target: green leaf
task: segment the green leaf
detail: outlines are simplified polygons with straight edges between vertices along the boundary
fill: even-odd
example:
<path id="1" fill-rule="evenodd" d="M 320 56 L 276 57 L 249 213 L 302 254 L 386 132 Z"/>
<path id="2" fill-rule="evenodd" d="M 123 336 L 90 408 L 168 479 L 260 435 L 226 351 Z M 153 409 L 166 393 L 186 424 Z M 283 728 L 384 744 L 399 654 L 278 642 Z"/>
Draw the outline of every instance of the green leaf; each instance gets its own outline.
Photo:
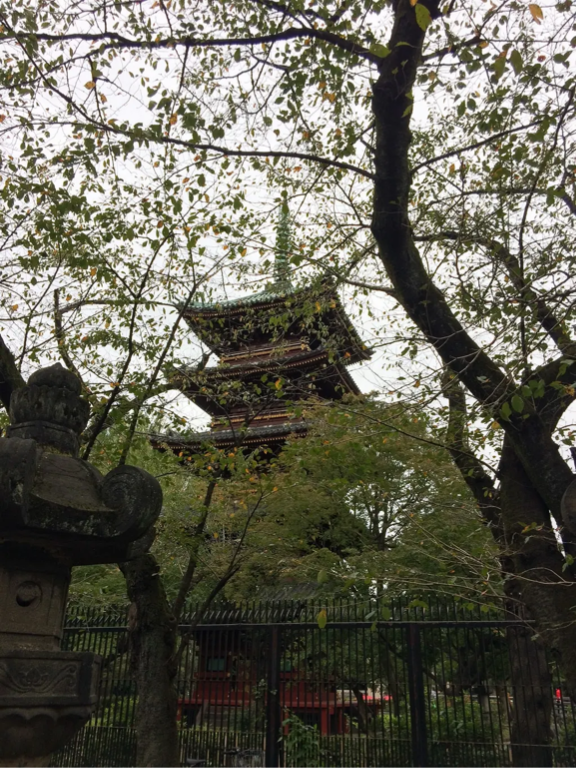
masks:
<path id="1" fill-rule="evenodd" d="M 431 16 L 429 10 L 425 6 L 420 3 L 416 3 L 415 10 L 416 19 L 418 26 L 425 32 L 431 22 Z"/>
<path id="2" fill-rule="evenodd" d="M 510 60 L 516 75 L 519 75 L 523 68 L 523 62 L 521 54 L 514 48 L 510 56 Z"/>
<path id="3" fill-rule="evenodd" d="M 505 402 L 502 406 L 500 410 L 500 412 L 502 416 L 505 420 L 509 420 L 510 417 L 512 412 L 511 409 L 509 402 Z"/>
<path id="4" fill-rule="evenodd" d="M 318 626 L 320 629 L 324 629 L 326 627 L 327 623 L 327 611 L 323 608 L 317 615 L 316 619 L 317 621 Z"/>
<path id="5" fill-rule="evenodd" d="M 524 408 L 524 400 L 518 394 L 514 394 L 511 399 L 512 408 L 518 413 L 522 412 Z"/>
<path id="6" fill-rule="evenodd" d="M 317 579 L 317 583 L 320 584 L 325 584 L 329 579 L 327 572 L 325 570 L 321 570 L 318 572 Z"/>
<path id="7" fill-rule="evenodd" d="M 390 53 L 390 49 L 386 45 L 382 44 L 375 43 L 370 46 L 369 52 L 381 58 L 387 57 Z"/>
<path id="8" fill-rule="evenodd" d="M 493 65 L 493 69 L 498 79 L 502 76 L 506 65 L 506 58 L 503 56 L 499 56 L 496 60 Z"/>

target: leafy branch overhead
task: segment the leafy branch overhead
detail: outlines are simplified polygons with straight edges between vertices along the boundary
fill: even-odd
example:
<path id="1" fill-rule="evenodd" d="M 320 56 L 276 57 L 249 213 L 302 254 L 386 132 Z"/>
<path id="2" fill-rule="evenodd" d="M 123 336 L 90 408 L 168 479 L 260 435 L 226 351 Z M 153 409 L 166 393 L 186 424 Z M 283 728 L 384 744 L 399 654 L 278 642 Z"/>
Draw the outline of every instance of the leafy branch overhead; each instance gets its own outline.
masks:
<path id="1" fill-rule="evenodd" d="M 575 42 L 565 32 L 574 23 L 571 3 L 545 7 L 506 0 L 497 6 L 474 0 L 441 4 L 428 0 L 271 1 L 153 2 L 114 6 L 88 1 L 64 7 L 0 3 L 0 132 L 2 143 L 0 240 L 4 263 L 2 332 L 16 362 L 6 356 L 2 401 L 27 365 L 56 355 L 80 372 L 99 413 L 90 447 L 95 447 L 99 429 L 129 420 L 119 458 L 122 462 L 145 417 L 167 427 L 192 419 L 168 372 L 192 368 L 206 351 L 181 320 L 184 302 L 211 305 L 264 289 L 271 275 L 278 212 L 289 202 L 295 233 L 283 269 L 303 285 L 329 276 L 377 352 L 369 380 L 383 399 L 406 398 L 441 419 L 441 371 L 449 371 L 462 388 L 447 391 L 462 417 L 452 450 L 457 465 L 485 492 L 498 491 L 503 535 L 497 540 L 511 560 L 508 570 L 525 585 L 547 572 L 553 600 L 523 586 L 522 597 L 565 662 L 576 691 L 576 655 L 571 618 L 573 532 L 562 518 L 561 500 L 573 477 L 564 455 L 571 439 L 568 412 L 576 395 L 574 321 L 575 82 L 571 66 Z M 485 471 L 488 456 L 502 459 L 497 473 Z"/>

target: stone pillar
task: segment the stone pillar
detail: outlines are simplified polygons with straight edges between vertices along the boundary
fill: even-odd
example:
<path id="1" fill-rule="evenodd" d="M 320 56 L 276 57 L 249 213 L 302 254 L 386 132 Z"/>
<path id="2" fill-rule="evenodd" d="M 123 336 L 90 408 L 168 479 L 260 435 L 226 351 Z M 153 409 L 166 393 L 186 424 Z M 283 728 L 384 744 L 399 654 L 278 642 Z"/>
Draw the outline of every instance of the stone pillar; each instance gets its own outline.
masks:
<path id="1" fill-rule="evenodd" d="M 73 565 L 125 561 L 146 551 L 154 536 L 151 528 L 160 511 L 163 498 L 158 482 L 144 471 L 130 466 L 119 467 L 106 476 L 78 457 L 80 435 L 89 418 L 89 406 L 80 396 L 80 384 L 75 376 L 58 364 L 32 374 L 26 386 L 12 394 L 8 436 L 0 439 L 0 766 L 47 765 L 51 753 L 65 744 L 90 717 L 96 702 L 100 660 L 95 654 L 60 651 L 68 587 Z"/>

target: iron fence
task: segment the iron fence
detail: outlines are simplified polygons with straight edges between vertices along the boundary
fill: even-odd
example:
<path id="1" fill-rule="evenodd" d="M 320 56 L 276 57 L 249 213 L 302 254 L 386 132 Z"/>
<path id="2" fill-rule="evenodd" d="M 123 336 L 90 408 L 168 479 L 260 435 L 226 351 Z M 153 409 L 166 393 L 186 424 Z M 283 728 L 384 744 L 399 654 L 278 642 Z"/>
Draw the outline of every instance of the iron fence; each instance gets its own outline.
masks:
<path id="1" fill-rule="evenodd" d="M 296 766 L 564 766 L 576 765 L 576 719 L 573 703 L 564 693 L 562 677 L 554 659 L 548 658 L 529 625 L 492 608 L 457 602 L 348 603 L 342 600 L 323 603 L 288 601 L 213 609 L 191 632 L 177 677 L 180 752 L 182 765 L 231 766 L 239 765 Z M 65 749 L 53 758 L 54 766 L 122 766 L 135 764 L 135 712 L 137 695 L 130 665 L 125 611 L 73 610 L 67 615 L 65 648 L 94 651 L 104 657 L 99 704 L 92 720 Z M 179 629 L 187 634 L 196 614 L 192 608 Z"/>

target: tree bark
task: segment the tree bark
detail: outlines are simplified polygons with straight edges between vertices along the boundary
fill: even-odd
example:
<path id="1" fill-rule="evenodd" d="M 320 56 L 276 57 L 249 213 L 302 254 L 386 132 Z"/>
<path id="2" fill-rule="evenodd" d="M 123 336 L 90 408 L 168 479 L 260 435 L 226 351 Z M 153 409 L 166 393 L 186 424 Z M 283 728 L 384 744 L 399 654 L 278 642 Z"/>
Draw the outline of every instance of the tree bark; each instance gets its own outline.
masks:
<path id="1" fill-rule="evenodd" d="M 177 625 L 164 591 L 159 573 L 159 567 L 153 555 L 148 554 L 120 565 L 125 576 L 131 607 L 129 630 L 132 662 L 136 678 L 138 697 L 136 712 L 137 746 L 136 766 L 176 766 L 180 765 L 177 726 L 177 695 L 174 683 L 176 674 L 175 657 L 177 633 Z"/>
<path id="2" fill-rule="evenodd" d="M 551 728 L 551 718 L 553 706 L 553 696 L 552 681 L 544 646 L 540 639 L 533 637 L 534 631 L 528 626 L 514 626 L 507 629 L 507 640 L 512 698 L 511 728 L 510 735 L 513 765 L 519 767 L 532 766 L 551 767 L 553 763 L 553 756 L 550 744 L 552 735 Z M 526 618 L 524 606 L 519 606 L 519 618 Z"/>
<path id="3" fill-rule="evenodd" d="M 523 602 L 521 584 L 514 574 L 515 560 L 508 548 L 503 517 L 511 518 L 501 503 L 508 504 L 515 497 L 516 483 L 523 478 L 520 464 L 513 451 L 500 466 L 501 489 L 496 489 L 494 482 L 471 451 L 466 439 L 467 413 L 465 395 L 459 382 L 448 375 L 443 380 L 444 395 L 449 399 L 449 420 L 447 434 L 447 446 L 458 469 L 476 499 L 479 509 L 499 548 L 507 612 L 525 622 L 532 618 Z M 507 709 L 511 724 L 511 746 L 514 766 L 552 766 L 551 733 L 550 723 L 553 704 L 552 681 L 544 646 L 539 636 L 534 637 L 534 631 L 527 625 L 511 627 L 506 631 L 513 705 L 511 712 Z M 531 483 L 524 483 L 523 495 L 531 495 L 539 502 L 539 498 Z M 537 503 L 536 512 L 540 512 L 541 503 Z M 524 510 L 529 515 L 529 505 Z M 547 510 L 542 509 L 542 518 Z"/>
<path id="4" fill-rule="evenodd" d="M 564 559 L 551 526 L 548 509 L 535 489 L 509 441 L 505 438 L 500 465 L 501 484 L 500 495 L 506 544 L 522 602 L 536 622 L 539 635 L 548 647 L 553 648 L 559 653 L 571 697 L 576 695 L 576 625 L 573 608 L 576 603 L 576 586 L 570 577 L 564 578 Z"/>

